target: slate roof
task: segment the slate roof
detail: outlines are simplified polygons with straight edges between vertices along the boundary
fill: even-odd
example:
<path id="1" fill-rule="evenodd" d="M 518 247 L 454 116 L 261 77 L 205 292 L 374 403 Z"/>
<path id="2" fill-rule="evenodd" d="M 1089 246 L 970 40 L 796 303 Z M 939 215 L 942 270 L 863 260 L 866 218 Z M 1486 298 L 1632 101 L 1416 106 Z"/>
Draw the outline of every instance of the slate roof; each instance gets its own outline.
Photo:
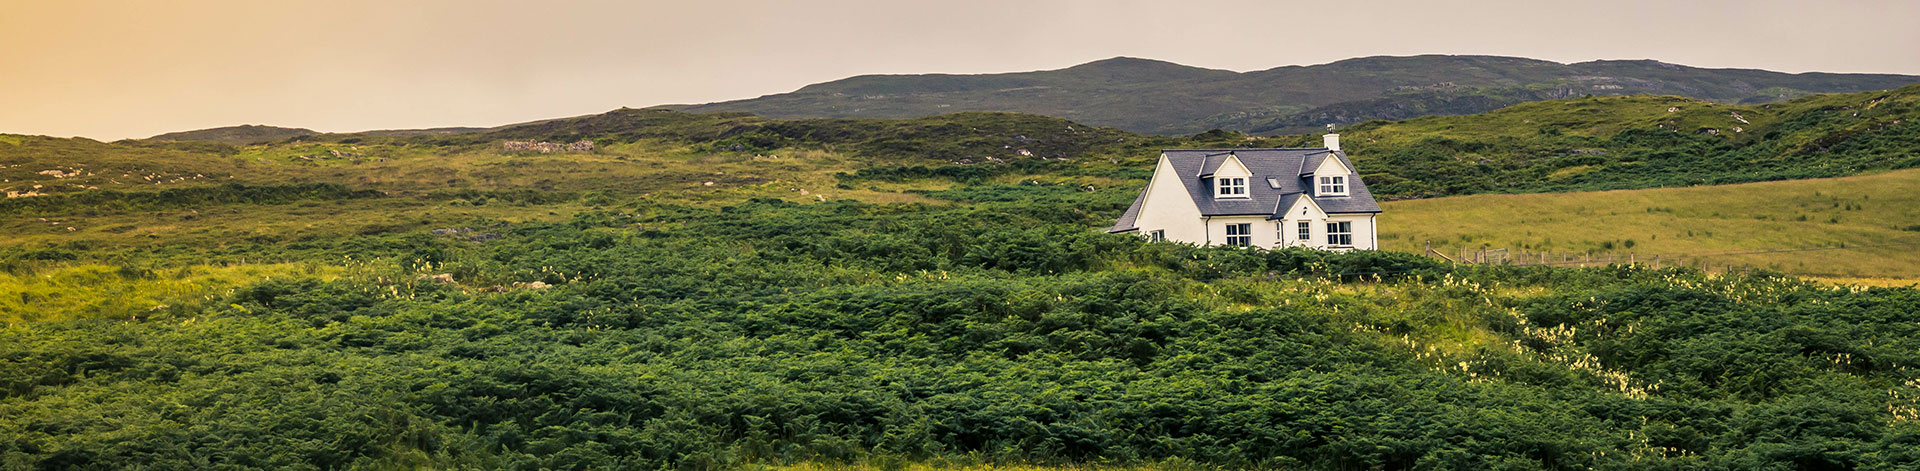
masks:
<path id="1" fill-rule="evenodd" d="M 1137 217 L 1145 198 L 1146 191 L 1144 188 L 1130 206 L 1120 217 L 1115 224 L 1108 232 L 1116 233 L 1137 230 L 1135 224 Z"/>
<path id="2" fill-rule="evenodd" d="M 1340 159 L 1348 168 L 1354 168 L 1343 152 L 1317 148 L 1276 148 L 1272 149 L 1171 149 L 1163 151 L 1176 174 L 1186 186 L 1190 197 L 1204 216 L 1264 215 L 1273 217 L 1312 188 L 1305 174 L 1314 170 L 1329 156 Z M 1230 152 L 1252 173 L 1248 187 L 1248 198 L 1220 199 L 1214 197 L 1210 179 L 1200 177 L 1210 174 L 1224 162 Z M 1363 181 L 1355 174 L 1348 183 L 1349 196 L 1311 197 L 1328 214 L 1356 213 L 1379 213 L 1380 208 Z M 1135 223 L 1145 195 L 1144 188 L 1133 204 L 1108 232 L 1124 232 L 1136 230 Z M 1265 184 L 1268 177 L 1278 181 L 1279 189 Z"/>

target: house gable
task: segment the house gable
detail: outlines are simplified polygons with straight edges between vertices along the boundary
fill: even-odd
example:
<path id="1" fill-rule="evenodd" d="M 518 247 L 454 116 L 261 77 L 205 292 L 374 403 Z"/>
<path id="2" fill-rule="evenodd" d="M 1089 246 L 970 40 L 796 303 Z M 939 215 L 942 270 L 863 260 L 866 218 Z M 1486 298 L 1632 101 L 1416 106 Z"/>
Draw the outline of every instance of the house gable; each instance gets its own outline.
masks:
<path id="1" fill-rule="evenodd" d="M 1315 247 L 1320 246 L 1319 239 L 1324 236 L 1324 223 L 1329 216 L 1313 198 L 1304 194 L 1297 194 L 1289 201 L 1282 201 L 1282 205 L 1271 219 L 1276 220 L 1276 238 L 1279 246 L 1298 246 Z M 1303 221 L 1306 225 L 1303 238 L 1300 225 Z"/>
<path id="2" fill-rule="evenodd" d="M 1130 222 L 1125 217 L 1109 232 L 1123 232 L 1136 230 L 1145 235 L 1154 231 L 1163 231 L 1166 238 L 1176 240 L 1199 240 L 1205 237 L 1204 227 L 1197 224 L 1201 217 L 1200 209 L 1190 195 L 1187 178 L 1183 178 L 1167 155 L 1162 154 L 1148 186 L 1129 211 L 1133 216 Z"/>
<path id="3" fill-rule="evenodd" d="M 1301 195 L 1280 211 L 1272 218 L 1287 220 L 1312 219 L 1316 220 L 1327 218 L 1327 213 L 1311 196 Z"/>
<path id="4" fill-rule="evenodd" d="M 1249 198 L 1248 186 L 1255 183 L 1251 181 L 1252 173 L 1240 159 L 1232 153 L 1227 153 L 1210 173 L 1202 176 L 1200 184 L 1208 188 L 1208 193 L 1215 198 L 1224 199 L 1236 198 L 1243 199 Z M 1237 190 L 1228 195 L 1223 187 Z"/>
<path id="5" fill-rule="evenodd" d="M 1232 153 L 1228 153 L 1210 176 L 1215 177 L 1247 177 L 1251 176 L 1251 172 L 1239 158 L 1238 156 Z"/>
<path id="6" fill-rule="evenodd" d="M 1322 159 L 1320 165 L 1311 172 L 1312 175 L 1319 176 L 1341 176 L 1354 174 L 1353 170 L 1349 168 L 1344 164 L 1342 159 L 1329 155 L 1329 158 Z"/>

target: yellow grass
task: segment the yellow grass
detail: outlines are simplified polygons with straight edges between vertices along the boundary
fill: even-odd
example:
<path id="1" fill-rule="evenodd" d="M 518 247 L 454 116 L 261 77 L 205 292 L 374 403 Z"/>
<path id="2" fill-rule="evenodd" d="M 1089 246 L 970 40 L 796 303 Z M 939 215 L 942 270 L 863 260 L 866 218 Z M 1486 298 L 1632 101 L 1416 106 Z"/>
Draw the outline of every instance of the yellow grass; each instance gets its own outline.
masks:
<path id="1" fill-rule="evenodd" d="M 336 275 L 340 269 L 308 264 L 277 263 L 273 264 L 195 265 L 154 269 L 87 264 L 16 268 L 13 273 L 0 272 L 0 308 L 0 323 L 91 318 L 138 318 L 165 317 L 174 312 L 191 312 L 239 286 L 277 277 L 307 276 L 328 279 Z"/>
<path id="2" fill-rule="evenodd" d="M 1419 252 L 1430 242 L 1436 251 L 1451 255 L 1462 249 L 1488 248 L 1578 254 L 1618 260 L 1652 261 L 1657 255 L 1663 263 L 1705 264 L 1712 268 L 1767 268 L 1800 275 L 1860 279 L 1920 279 L 1920 169 L 1851 177 L 1698 187 L 1549 194 L 1481 195 L 1383 203 L 1380 240 L 1384 249 Z"/>
<path id="3" fill-rule="evenodd" d="M 1833 285 L 1846 286 L 1858 286 L 1899 288 L 1904 287 L 1909 288 L 1920 286 L 1920 278 L 1868 278 L 1846 277 L 1811 277 L 1812 280 Z"/>

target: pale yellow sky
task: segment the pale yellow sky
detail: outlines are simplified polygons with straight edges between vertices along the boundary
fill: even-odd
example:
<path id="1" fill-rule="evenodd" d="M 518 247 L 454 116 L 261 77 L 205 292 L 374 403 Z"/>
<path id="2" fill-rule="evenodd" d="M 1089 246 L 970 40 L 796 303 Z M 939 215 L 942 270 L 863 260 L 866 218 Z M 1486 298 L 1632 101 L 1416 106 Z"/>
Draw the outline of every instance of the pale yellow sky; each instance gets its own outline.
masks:
<path id="1" fill-rule="evenodd" d="M 332 0 L 328 1 L 176 0 L 162 1 L 0 0 L 0 133 L 82 136 L 105 140 L 235 124 L 267 124 L 329 131 L 456 126 L 485 126 L 667 103 L 699 103 L 785 92 L 812 83 L 869 73 L 978 73 L 1052 69 L 1120 55 L 1243 71 L 1364 56 L 1439 53 L 1525 56 L 1562 62 L 1646 58 L 1696 66 L 1839 72 L 1920 73 L 1920 2 L 1906 1 L 1386 1 L 867 1 L 572 1 Z"/>

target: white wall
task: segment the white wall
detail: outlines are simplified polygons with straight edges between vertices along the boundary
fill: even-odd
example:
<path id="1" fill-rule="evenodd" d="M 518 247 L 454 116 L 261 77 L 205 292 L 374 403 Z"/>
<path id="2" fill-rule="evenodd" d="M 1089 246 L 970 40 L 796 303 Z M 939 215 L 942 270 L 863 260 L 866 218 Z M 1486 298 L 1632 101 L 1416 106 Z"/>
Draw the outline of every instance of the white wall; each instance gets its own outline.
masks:
<path id="1" fill-rule="evenodd" d="M 1251 173 L 1237 157 L 1230 154 L 1216 170 L 1213 174 L 1214 178 L 1225 177 L 1250 177 Z"/>
<path id="2" fill-rule="evenodd" d="M 1144 237 L 1156 230 L 1164 230 L 1167 240 L 1201 244 L 1205 239 L 1205 228 L 1200 225 L 1200 213 L 1187 191 L 1183 180 L 1172 167 L 1169 159 L 1162 155 L 1149 185 L 1145 199 L 1135 221 L 1140 235 Z"/>
<path id="3" fill-rule="evenodd" d="M 1206 223 L 1207 235 L 1210 239 L 1204 242 L 1197 240 L 1191 241 L 1197 244 L 1214 245 L 1224 245 L 1227 225 L 1243 223 L 1251 224 L 1254 247 L 1276 248 L 1302 246 L 1317 248 L 1330 248 L 1327 243 L 1327 223 L 1345 221 L 1350 223 L 1353 236 L 1351 249 L 1367 250 L 1376 248 L 1375 219 L 1370 215 L 1360 214 L 1356 215 L 1338 215 L 1314 217 L 1298 217 L 1280 220 L 1270 220 L 1265 216 L 1238 216 L 1209 218 Z M 1298 239 L 1298 221 L 1308 221 L 1311 237 L 1304 242 Z"/>
<path id="4" fill-rule="evenodd" d="M 1333 176 L 1348 175 L 1354 172 L 1344 166 L 1337 156 L 1329 155 L 1314 172 L 1314 177 L 1325 176 Z"/>
<path id="5" fill-rule="evenodd" d="M 1273 230 L 1273 222 L 1268 220 L 1263 214 L 1254 216 L 1226 216 L 1209 218 L 1206 222 L 1206 229 L 1209 240 L 1193 242 L 1204 245 L 1224 245 L 1226 236 L 1226 226 L 1230 224 L 1251 224 L 1252 239 L 1251 245 L 1261 247 L 1271 247 L 1276 242 Z"/>
<path id="6" fill-rule="evenodd" d="M 1284 243 L 1281 247 L 1303 246 L 1310 247 L 1324 247 L 1324 222 L 1327 215 L 1307 198 L 1300 198 L 1287 211 L 1283 219 L 1279 221 L 1286 231 L 1284 238 L 1275 241 Z M 1297 223 L 1303 220 L 1308 221 L 1311 236 L 1305 240 L 1301 240 L 1298 236 Z"/>
<path id="7" fill-rule="evenodd" d="M 1353 236 L 1353 249 L 1367 250 L 1376 248 L 1377 234 L 1373 215 L 1367 214 L 1345 214 L 1328 216 L 1327 221 L 1333 222 L 1346 221 L 1350 222 Z M 1326 241 L 1324 235 L 1325 227 L 1324 223 L 1317 228 L 1321 233 L 1318 242 L 1324 246 Z"/>
<path id="8" fill-rule="evenodd" d="M 1321 177 L 1336 176 L 1345 176 L 1348 194 L 1351 194 L 1351 186 L 1358 177 L 1349 169 L 1335 156 L 1329 155 L 1314 172 L 1313 177 L 1308 181 L 1309 188 L 1307 189 L 1310 195 L 1321 196 L 1319 182 Z"/>

